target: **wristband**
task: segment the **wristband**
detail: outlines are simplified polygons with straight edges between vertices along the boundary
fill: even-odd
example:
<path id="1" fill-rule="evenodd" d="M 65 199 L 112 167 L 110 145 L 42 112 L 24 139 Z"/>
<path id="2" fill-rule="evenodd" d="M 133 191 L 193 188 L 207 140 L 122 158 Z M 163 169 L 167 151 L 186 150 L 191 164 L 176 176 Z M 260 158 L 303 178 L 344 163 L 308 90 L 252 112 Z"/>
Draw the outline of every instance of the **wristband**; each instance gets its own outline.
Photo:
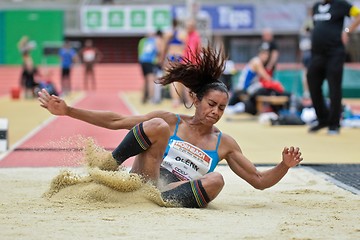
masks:
<path id="1" fill-rule="evenodd" d="M 345 28 L 344 30 L 346 33 L 350 33 L 350 29 L 349 28 Z"/>

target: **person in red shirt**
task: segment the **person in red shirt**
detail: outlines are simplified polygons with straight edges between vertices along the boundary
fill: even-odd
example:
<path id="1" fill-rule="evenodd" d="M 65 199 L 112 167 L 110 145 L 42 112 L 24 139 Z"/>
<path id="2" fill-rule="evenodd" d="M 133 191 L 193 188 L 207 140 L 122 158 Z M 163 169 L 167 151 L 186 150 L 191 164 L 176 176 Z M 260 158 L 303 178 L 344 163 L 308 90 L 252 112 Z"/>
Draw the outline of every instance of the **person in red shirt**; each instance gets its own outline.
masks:
<path id="1" fill-rule="evenodd" d="M 194 58 L 200 50 L 201 48 L 201 39 L 200 35 L 196 29 L 196 23 L 194 20 L 190 20 L 186 23 L 186 27 L 187 35 L 185 41 L 185 45 L 184 49 L 183 58 L 184 59 L 190 63 L 195 63 L 195 58 Z M 180 102 L 180 100 L 183 100 L 186 107 L 192 106 L 191 105 L 191 98 L 189 92 L 189 90 L 182 84 L 178 82 L 174 85 L 175 91 L 178 96 L 173 95 L 172 97 L 173 101 L 173 106 L 175 107 L 179 106 Z"/>
<path id="2" fill-rule="evenodd" d="M 189 20 L 186 25 L 187 31 L 186 45 L 184 49 L 184 57 L 187 58 L 192 61 L 194 60 L 192 56 L 194 55 L 200 50 L 201 46 L 201 39 L 200 35 L 196 29 L 196 22 L 193 20 Z"/>

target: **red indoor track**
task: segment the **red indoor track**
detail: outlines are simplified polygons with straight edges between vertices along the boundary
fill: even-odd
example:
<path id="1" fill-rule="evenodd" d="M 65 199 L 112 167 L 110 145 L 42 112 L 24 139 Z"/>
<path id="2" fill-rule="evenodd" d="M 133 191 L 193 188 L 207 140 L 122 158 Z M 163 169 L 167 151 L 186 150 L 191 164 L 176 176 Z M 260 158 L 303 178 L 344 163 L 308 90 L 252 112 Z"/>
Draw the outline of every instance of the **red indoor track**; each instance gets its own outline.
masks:
<path id="1" fill-rule="evenodd" d="M 66 117 L 56 117 L 38 131 L 27 138 L 0 161 L 0 167 L 41 167 L 64 166 L 79 166 L 81 157 L 81 147 L 84 146 L 80 138 L 84 138 L 89 137 L 93 138 L 98 145 L 107 149 L 111 149 L 115 148 L 127 132 L 126 130 L 109 130 L 91 125 L 77 120 Z M 125 64 L 121 65 L 112 64 L 108 65 L 99 65 L 97 68 L 97 91 L 86 93 L 84 98 L 75 104 L 76 107 L 90 109 L 115 111 L 121 114 L 131 114 L 130 110 L 126 106 L 119 96 L 121 92 L 140 89 L 143 81 L 140 69 L 137 64 Z M 8 81 L 5 87 L 3 82 L 1 89 L 9 89 L 13 86 L 17 86 L 17 78 L 14 78 L 20 73 L 19 68 L 2 68 L 4 74 L 7 74 L 12 81 Z M 78 67 L 73 70 L 73 88 L 80 90 L 82 87 L 82 68 Z M 55 72 L 54 82 L 59 87 L 59 70 L 55 68 L 50 69 Z M 6 93 L 2 92 L 0 95 Z"/>

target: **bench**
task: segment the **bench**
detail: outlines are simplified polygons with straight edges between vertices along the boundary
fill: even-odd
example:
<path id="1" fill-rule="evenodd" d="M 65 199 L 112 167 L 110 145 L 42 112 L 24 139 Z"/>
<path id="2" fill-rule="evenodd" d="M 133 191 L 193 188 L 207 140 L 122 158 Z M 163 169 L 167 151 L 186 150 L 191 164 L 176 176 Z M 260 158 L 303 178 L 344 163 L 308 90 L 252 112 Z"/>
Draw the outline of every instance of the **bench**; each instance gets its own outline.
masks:
<path id="1" fill-rule="evenodd" d="M 263 113 L 265 108 L 264 109 L 265 104 L 272 105 L 280 105 L 278 106 L 284 105 L 289 102 L 289 97 L 287 96 L 257 96 L 256 99 L 256 106 L 258 114 Z"/>

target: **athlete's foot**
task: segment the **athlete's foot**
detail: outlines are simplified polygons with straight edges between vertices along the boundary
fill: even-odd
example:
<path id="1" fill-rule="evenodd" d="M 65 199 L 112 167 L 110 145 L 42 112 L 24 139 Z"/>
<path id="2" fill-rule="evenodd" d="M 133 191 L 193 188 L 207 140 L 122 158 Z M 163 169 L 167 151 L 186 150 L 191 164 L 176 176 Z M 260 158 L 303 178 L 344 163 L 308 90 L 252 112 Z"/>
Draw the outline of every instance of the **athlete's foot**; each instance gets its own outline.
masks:
<path id="1" fill-rule="evenodd" d="M 119 166 L 115 159 L 113 157 L 111 153 L 112 152 L 106 152 L 105 156 L 104 157 L 100 163 L 98 167 L 100 168 L 98 169 L 109 171 L 115 171 L 119 169 Z"/>
<path id="2" fill-rule="evenodd" d="M 86 144 L 85 151 L 85 158 L 87 165 L 91 168 L 97 167 L 101 170 L 111 171 L 115 171 L 118 170 L 119 165 L 116 161 L 112 156 L 111 152 L 105 150 L 96 145 L 92 140 L 88 140 Z"/>

